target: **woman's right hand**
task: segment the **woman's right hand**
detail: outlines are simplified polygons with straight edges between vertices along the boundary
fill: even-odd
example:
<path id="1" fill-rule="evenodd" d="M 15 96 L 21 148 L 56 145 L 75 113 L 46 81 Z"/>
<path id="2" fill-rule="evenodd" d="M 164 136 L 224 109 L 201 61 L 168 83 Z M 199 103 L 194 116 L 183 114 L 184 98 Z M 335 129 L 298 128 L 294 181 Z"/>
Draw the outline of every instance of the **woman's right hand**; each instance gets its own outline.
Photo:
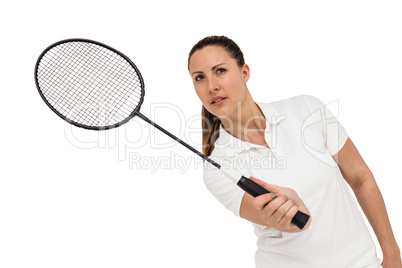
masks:
<path id="1" fill-rule="evenodd" d="M 259 211 L 261 220 L 266 226 L 275 228 L 280 231 L 293 233 L 302 231 L 307 229 L 311 222 L 311 215 L 304 203 L 297 193 L 292 189 L 275 185 L 269 184 L 255 178 L 251 177 L 249 178 L 270 192 L 271 193 L 258 196 L 252 201 L 252 205 Z M 301 231 L 296 225 L 291 222 L 292 219 L 299 210 L 304 213 L 310 215 L 310 218 L 304 228 Z"/>

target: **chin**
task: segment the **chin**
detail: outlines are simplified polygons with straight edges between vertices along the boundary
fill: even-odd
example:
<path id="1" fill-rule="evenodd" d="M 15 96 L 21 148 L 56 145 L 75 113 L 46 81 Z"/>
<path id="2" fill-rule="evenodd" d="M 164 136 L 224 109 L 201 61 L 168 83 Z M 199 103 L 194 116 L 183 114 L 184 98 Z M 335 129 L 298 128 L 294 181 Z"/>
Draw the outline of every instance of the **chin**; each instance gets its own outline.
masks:
<path id="1" fill-rule="evenodd" d="M 225 110 L 221 109 L 223 110 L 216 111 L 216 110 L 213 112 L 211 113 L 218 117 L 221 118 L 226 118 L 230 116 L 230 113 Z"/>
<path id="2" fill-rule="evenodd" d="M 209 112 L 214 115 L 220 118 L 227 117 L 228 117 L 233 113 L 232 109 L 228 109 L 231 107 L 228 107 L 227 103 L 224 104 L 219 106 L 214 106 L 211 104 L 210 104 L 207 106 L 204 105 Z"/>

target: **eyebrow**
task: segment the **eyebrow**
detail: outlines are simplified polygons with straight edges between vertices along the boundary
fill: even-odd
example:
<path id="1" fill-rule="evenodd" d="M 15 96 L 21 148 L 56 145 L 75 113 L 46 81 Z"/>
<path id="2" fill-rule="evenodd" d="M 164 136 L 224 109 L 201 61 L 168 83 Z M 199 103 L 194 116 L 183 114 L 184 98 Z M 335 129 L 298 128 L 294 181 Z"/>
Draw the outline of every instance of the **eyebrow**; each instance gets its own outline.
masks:
<path id="1" fill-rule="evenodd" d="M 213 71 L 218 67 L 221 65 L 227 64 L 225 63 L 221 63 L 219 64 L 218 64 L 212 67 L 211 70 Z M 197 73 L 204 73 L 201 71 L 196 71 L 192 73 L 192 76 Z"/>

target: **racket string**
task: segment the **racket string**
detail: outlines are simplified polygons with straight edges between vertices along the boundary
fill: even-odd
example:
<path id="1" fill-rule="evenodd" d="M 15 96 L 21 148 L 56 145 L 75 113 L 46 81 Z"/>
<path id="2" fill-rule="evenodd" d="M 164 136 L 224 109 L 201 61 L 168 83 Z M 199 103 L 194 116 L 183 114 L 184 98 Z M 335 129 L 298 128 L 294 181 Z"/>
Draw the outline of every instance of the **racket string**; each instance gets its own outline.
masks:
<path id="1" fill-rule="evenodd" d="M 49 50 L 41 59 L 37 73 L 38 81 L 41 91 L 52 107 L 65 117 L 80 124 L 91 126 L 106 126 L 116 124 L 124 120 L 132 114 L 136 107 L 141 103 L 142 95 L 142 85 L 138 74 L 128 61 L 118 54 L 106 48 L 93 43 L 79 42 L 72 42 L 59 45 Z"/>

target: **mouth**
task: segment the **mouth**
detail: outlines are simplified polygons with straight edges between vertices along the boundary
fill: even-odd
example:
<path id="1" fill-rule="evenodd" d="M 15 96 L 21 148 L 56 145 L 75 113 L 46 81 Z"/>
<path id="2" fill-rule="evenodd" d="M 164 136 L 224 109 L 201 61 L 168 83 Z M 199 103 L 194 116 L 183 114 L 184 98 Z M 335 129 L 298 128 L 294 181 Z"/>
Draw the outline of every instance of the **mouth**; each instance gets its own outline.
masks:
<path id="1" fill-rule="evenodd" d="M 211 103 L 211 104 L 215 106 L 218 105 L 222 104 L 227 98 L 226 97 L 219 96 L 212 98 Z"/>

